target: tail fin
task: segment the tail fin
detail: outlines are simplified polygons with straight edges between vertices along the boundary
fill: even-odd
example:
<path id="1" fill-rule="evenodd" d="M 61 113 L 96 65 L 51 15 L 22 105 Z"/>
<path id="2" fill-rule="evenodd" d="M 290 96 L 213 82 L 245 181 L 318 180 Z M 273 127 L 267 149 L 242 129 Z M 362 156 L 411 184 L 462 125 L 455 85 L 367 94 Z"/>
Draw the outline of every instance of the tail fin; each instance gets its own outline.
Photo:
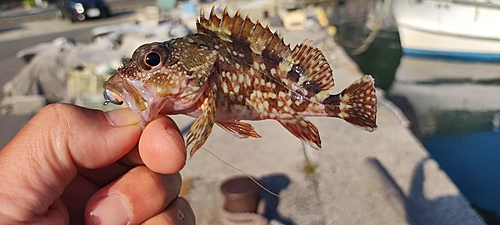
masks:
<path id="1" fill-rule="evenodd" d="M 354 125 L 362 127 L 371 132 L 377 128 L 376 121 L 377 103 L 376 92 L 373 79 L 370 75 L 366 75 L 353 83 L 339 94 L 328 97 L 323 103 L 334 106 L 337 109 L 333 110 L 337 116 Z"/>

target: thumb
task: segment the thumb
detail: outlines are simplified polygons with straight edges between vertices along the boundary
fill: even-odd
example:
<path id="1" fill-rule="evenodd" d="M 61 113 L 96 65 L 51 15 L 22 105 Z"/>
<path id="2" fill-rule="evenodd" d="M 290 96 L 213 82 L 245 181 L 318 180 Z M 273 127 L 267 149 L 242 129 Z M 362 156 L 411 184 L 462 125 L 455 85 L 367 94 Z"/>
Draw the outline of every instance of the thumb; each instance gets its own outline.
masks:
<path id="1" fill-rule="evenodd" d="M 47 212 L 61 195 L 66 187 L 77 174 L 77 167 L 90 168 L 97 168 L 106 166 L 122 157 L 137 144 L 141 131 L 137 123 L 137 119 L 127 108 L 104 113 L 100 111 L 87 109 L 67 104 L 53 104 L 44 108 L 32 118 L 0 153 L 0 207 L 0 218 L 8 218 L 17 221 L 25 221 L 51 214 Z M 0 224 L 4 224 L 1 219 Z"/>

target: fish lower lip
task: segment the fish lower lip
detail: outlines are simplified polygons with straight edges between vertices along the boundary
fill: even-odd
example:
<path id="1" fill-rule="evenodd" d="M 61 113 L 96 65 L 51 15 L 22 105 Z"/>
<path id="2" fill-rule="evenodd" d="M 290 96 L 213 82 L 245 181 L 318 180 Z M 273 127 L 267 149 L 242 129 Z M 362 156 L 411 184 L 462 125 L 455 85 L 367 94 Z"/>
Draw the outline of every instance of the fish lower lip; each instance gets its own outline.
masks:
<path id="1" fill-rule="evenodd" d="M 108 105 L 106 104 L 112 103 L 118 105 L 122 105 L 123 103 L 123 101 L 116 98 L 114 95 L 116 95 L 115 93 L 107 89 L 105 89 L 103 93 L 105 100 L 103 104 L 104 105 Z"/>
<path id="2" fill-rule="evenodd" d="M 123 101 L 115 102 L 109 100 L 105 100 L 103 103 L 104 106 L 109 105 L 107 104 L 112 103 L 118 105 L 122 105 L 123 103 Z"/>

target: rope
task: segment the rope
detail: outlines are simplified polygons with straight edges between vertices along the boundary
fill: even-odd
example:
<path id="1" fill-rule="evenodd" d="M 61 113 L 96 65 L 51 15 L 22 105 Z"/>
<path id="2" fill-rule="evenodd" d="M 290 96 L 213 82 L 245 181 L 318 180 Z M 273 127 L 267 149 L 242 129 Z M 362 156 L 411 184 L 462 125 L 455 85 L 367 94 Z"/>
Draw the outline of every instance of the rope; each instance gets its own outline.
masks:
<path id="1" fill-rule="evenodd" d="M 384 0 L 383 7 L 381 11 L 378 15 L 374 26 L 371 30 L 368 36 L 365 40 L 362 45 L 355 49 L 351 51 L 352 56 L 353 55 L 358 55 L 364 52 L 372 43 L 378 34 L 383 24 L 383 21 L 391 4 L 391 0 Z"/>

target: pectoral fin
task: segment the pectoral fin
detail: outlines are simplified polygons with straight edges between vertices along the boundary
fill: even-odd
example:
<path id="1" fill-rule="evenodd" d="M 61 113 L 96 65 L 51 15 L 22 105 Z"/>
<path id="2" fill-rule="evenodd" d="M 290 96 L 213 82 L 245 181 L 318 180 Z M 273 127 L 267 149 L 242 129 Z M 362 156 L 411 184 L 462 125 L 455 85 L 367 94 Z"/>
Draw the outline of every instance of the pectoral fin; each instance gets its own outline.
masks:
<path id="1" fill-rule="evenodd" d="M 314 124 L 307 120 L 303 118 L 292 118 L 294 119 L 278 120 L 279 123 L 291 133 L 298 138 L 306 142 L 313 148 L 319 150 L 321 147 L 321 142 L 318 129 Z"/>
<path id="2" fill-rule="evenodd" d="M 217 122 L 215 123 L 221 127 L 221 128 L 239 138 L 246 138 L 250 137 L 257 138 L 262 137 L 256 132 L 251 124 L 237 121 L 225 121 L 223 122 Z"/>
<path id="3" fill-rule="evenodd" d="M 206 141 L 211 133 L 213 126 L 215 122 L 216 98 L 216 88 L 214 84 L 214 87 L 207 88 L 206 92 L 204 94 L 203 102 L 201 106 L 202 114 L 195 120 L 187 134 L 186 143 L 186 147 L 193 143 L 194 144 L 190 152 L 190 157 L 192 157 L 195 153 Z"/>

